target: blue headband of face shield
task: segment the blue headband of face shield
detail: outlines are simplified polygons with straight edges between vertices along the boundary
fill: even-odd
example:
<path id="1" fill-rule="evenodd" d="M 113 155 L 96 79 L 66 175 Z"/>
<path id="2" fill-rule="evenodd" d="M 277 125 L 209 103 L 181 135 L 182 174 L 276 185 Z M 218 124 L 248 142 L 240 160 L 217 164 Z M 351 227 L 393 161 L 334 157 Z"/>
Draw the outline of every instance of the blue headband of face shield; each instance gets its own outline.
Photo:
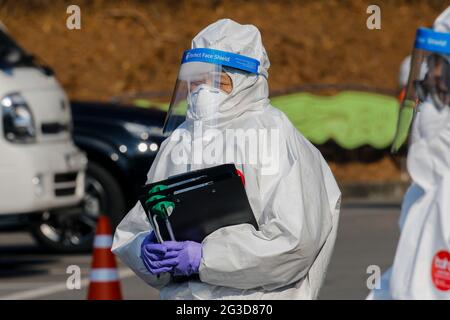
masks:
<path id="1" fill-rule="evenodd" d="M 419 28 L 416 33 L 415 48 L 437 53 L 446 54 L 450 54 L 450 33 L 437 32 L 431 29 L 427 28 Z"/>
<path id="2" fill-rule="evenodd" d="M 195 49 L 187 50 L 183 53 L 182 64 L 189 62 L 203 62 L 210 63 L 218 65 L 226 66 L 245 71 L 251 73 L 258 74 L 258 68 L 260 63 L 258 60 L 245 56 L 237 54 L 214 49 L 204 48 L 197 48 Z"/>

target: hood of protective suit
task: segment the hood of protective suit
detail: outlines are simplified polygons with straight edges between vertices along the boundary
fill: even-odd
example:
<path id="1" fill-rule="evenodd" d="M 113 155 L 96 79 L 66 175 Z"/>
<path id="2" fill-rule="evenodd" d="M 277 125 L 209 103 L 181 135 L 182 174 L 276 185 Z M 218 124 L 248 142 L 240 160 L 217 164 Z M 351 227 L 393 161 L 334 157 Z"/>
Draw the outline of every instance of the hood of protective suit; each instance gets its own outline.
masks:
<path id="1" fill-rule="evenodd" d="M 401 63 L 398 78 L 398 83 L 401 88 L 405 88 L 407 85 L 410 71 L 411 59 L 411 55 L 408 55 Z M 424 62 L 421 66 L 420 74 L 422 75 L 422 79 L 426 74 L 428 70 L 427 66 Z"/>
<path id="2" fill-rule="evenodd" d="M 450 6 L 440 14 L 436 19 L 433 25 L 433 29 L 438 32 L 441 32 L 450 33 Z"/>
<path id="3" fill-rule="evenodd" d="M 229 120 L 237 118 L 248 111 L 252 111 L 261 110 L 269 104 L 269 90 L 267 81 L 270 64 L 266 51 L 262 43 L 261 35 L 258 29 L 252 25 L 242 25 L 230 19 L 222 19 L 208 26 L 196 35 L 192 41 L 191 49 L 200 48 L 206 48 L 220 50 L 242 55 L 257 59 L 260 63 L 258 70 L 259 75 L 247 73 L 236 69 L 227 68 L 226 72 L 231 77 L 233 85 L 233 90 L 222 102 L 219 108 L 214 124 L 220 126 L 226 124 Z"/>
<path id="4" fill-rule="evenodd" d="M 270 64 L 266 51 L 262 43 L 261 35 L 258 29 L 253 25 L 242 25 L 230 19 L 221 19 L 203 29 L 193 39 L 191 45 L 192 49 L 197 48 L 207 48 L 230 52 L 254 58 L 260 62 L 258 73 L 268 78 L 268 71 Z"/>

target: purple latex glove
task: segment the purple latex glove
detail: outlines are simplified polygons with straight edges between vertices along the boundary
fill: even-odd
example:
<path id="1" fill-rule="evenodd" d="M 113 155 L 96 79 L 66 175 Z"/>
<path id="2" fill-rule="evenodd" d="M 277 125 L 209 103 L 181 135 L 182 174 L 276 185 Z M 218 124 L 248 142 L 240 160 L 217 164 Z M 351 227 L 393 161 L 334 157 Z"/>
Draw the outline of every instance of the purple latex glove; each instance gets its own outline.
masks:
<path id="1" fill-rule="evenodd" d="M 202 245 L 199 243 L 191 241 L 175 242 L 177 241 L 166 241 L 161 244 L 166 248 L 166 252 L 175 253 L 177 255 L 175 259 L 177 263 L 173 268 L 173 276 L 189 276 L 199 272 L 199 268 L 202 256 Z"/>
<path id="2" fill-rule="evenodd" d="M 148 236 L 145 237 L 141 245 L 141 258 L 146 268 L 151 274 L 156 275 L 167 272 L 172 272 L 174 266 L 178 265 L 178 258 L 179 254 L 178 250 L 168 250 L 168 248 L 162 244 L 156 243 L 156 239 L 152 231 Z"/>

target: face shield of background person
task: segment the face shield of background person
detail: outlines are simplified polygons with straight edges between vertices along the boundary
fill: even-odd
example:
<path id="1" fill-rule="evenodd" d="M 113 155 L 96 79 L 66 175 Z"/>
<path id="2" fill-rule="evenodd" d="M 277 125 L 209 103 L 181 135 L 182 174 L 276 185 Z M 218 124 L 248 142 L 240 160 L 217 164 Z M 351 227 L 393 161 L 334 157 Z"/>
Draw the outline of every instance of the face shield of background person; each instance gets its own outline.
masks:
<path id="1" fill-rule="evenodd" d="M 449 83 L 447 74 L 450 70 L 448 70 L 448 63 L 445 58 L 434 55 L 429 56 L 430 63 L 426 63 L 429 67 L 429 71 L 422 82 L 417 84 L 418 90 L 422 96 L 419 100 L 423 101 L 417 107 L 417 113 L 413 125 L 411 136 L 411 143 L 419 141 L 423 139 L 430 140 L 439 133 L 441 128 L 446 122 L 447 116 L 450 112 L 449 103 L 448 87 Z M 438 61 L 431 61 L 436 59 Z"/>
<path id="2" fill-rule="evenodd" d="M 411 125 L 414 121 L 418 110 L 417 106 L 426 101 L 427 97 L 432 93 L 437 97 L 437 92 L 442 97 L 447 98 L 443 94 L 444 90 L 436 87 L 437 82 L 442 80 L 445 82 L 448 76 L 444 74 L 445 70 L 443 61 L 431 57 L 438 55 L 435 51 L 444 52 L 450 52 L 450 45 L 446 45 L 450 42 L 450 34 L 446 33 L 437 32 L 431 29 L 419 28 L 416 35 L 415 47 L 412 57 L 409 77 L 405 95 L 402 99 L 398 117 L 396 133 L 392 145 L 391 151 L 395 154 L 404 144 L 410 135 Z M 446 44 L 440 46 L 430 45 L 430 43 Z M 434 70 L 430 72 L 430 67 Z"/>

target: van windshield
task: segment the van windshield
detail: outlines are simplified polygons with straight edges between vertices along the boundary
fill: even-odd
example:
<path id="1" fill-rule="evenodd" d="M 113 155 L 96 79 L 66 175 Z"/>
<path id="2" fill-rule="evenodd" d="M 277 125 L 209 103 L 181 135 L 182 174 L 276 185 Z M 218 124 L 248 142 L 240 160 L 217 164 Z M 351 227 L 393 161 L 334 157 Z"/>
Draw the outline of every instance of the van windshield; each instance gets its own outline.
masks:
<path id="1" fill-rule="evenodd" d="M 8 68 L 26 66 L 34 66 L 33 57 L 28 54 L 13 41 L 5 32 L 0 29 L 0 68 Z"/>

